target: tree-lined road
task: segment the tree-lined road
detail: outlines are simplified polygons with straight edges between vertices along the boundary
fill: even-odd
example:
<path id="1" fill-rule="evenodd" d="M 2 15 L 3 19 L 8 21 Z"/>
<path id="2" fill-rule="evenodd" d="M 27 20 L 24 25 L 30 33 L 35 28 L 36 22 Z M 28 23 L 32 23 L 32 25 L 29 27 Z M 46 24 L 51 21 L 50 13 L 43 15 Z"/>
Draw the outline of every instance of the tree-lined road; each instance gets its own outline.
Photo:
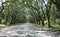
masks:
<path id="1" fill-rule="evenodd" d="M 12 26 L 6 27 L 1 29 L 0 32 L 0 37 L 60 37 L 60 31 L 53 30 L 50 28 L 39 28 L 34 26 L 30 23 L 24 23 L 26 24 Z"/>

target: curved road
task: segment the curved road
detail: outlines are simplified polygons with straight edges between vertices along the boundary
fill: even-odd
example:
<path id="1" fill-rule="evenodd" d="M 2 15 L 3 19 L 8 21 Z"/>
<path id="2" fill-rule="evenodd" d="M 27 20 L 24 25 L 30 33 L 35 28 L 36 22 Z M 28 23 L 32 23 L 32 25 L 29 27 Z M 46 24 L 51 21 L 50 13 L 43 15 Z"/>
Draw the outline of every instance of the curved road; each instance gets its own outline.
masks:
<path id="1" fill-rule="evenodd" d="M 0 37 L 60 37 L 60 31 L 51 29 L 52 28 L 39 28 L 34 26 L 30 23 L 24 23 L 26 24 L 12 26 L 6 27 L 1 29 L 0 32 Z"/>

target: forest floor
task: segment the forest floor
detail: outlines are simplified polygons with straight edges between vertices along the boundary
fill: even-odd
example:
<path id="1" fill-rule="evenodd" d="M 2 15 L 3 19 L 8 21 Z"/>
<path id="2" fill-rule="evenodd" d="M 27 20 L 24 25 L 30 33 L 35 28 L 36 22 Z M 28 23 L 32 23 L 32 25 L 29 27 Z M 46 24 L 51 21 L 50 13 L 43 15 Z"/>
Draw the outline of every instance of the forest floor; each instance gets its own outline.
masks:
<path id="1" fill-rule="evenodd" d="M 57 30 L 49 28 L 42 28 L 44 27 L 39 28 L 30 23 L 26 23 L 22 24 L 20 26 L 20 24 L 12 26 L 8 26 L 4 28 L 0 28 L 0 37 L 60 37 L 60 30 Z"/>

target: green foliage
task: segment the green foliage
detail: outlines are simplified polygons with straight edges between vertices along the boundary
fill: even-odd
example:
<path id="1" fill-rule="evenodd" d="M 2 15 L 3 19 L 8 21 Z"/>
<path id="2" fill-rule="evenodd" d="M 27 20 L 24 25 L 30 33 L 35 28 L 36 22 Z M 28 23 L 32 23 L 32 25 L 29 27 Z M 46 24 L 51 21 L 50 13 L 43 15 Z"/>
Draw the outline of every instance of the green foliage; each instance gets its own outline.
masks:
<path id="1" fill-rule="evenodd" d="M 35 22 L 35 18 L 33 16 L 29 15 L 29 21 L 30 23 L 34 23 Z"/>
<path id="2" fill-rule="evenodd" d="M 2 6 L 0 6 L 1 7 L 4 7 L 2 8 L 0 14 L 1 12 L 0 16 L 1 14 L 0 18 L 1 16 L 0 21 L 0 23 L 7 25 L 12 24 L 18 23 L 22 23 L 27 22 L 26 19 L 26 17 L 24 11 L 26 11 L 22 8 L 25 8 L 21 6 L 23 5 L 20 6 L 20 4 L 21 2 L 17 0 L 16 1 L 14 0 L 6 0 L 5 2 L 1 2 L 3 3 Z"/>
<path id="3" fill-rule="evenodd" d="M 21 23 L 26 23 L 28 21 L 32 23 L 38 24 L 39 22 L 39 26 L 41 23 L 42 25 L 46 24 L 46 20 L 47 20 L 47 24 L 50 25 L 50 23 L 53 24 L 51 23 L 56 23 L 56 21 L 58 21 L 60 24 L 60 20 L 59 22 L 57 19 L 60 19 L 60 10 L 59 12 L 60 8 L 60 5 L 59 0 L 58 1 L 56 0 L 6 0 L 4 3 L 3 1 L 0 7 L 0 24 L 10 25 L 8 24 L 12 25 L 10 24 Z M 57 4 L 57 2 L 58 2 L 58 3 Z"/>

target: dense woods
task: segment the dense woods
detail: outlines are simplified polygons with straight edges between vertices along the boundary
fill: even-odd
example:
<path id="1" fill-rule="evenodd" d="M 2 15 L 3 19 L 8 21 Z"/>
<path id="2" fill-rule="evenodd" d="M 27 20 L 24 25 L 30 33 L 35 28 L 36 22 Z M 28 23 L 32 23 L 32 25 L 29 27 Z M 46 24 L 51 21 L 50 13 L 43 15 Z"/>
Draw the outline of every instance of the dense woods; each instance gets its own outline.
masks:
<path id="1" fill-rule="evenodd" d="M 33 23 L 38 25 L 42 25 L 43 26 L 48 25 L 48 27 L 51 27 L 53 25 L 60 25 L 60 0 L 0 0 L 1 4 L 0 2 L 0 24 L 9 25 L 15 24 L 18 23 L 24 23 L 28 22 Z"/>

